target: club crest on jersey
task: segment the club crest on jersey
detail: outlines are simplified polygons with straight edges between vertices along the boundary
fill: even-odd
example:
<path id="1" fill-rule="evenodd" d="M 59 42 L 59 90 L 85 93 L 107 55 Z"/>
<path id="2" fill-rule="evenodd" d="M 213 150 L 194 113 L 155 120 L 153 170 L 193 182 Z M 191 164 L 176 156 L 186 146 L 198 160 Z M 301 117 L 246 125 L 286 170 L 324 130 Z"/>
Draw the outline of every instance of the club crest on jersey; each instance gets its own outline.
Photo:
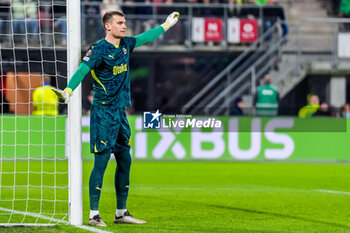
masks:
<path id="1" fill-rule="evenodd" d="M 91 55 L 92 54 L 92 50 L 91 49 L 87 51 L 85 56 L 87 56 L 87 57 Z"/>
<path id="2" fill-rule="evenodd" d="M 123 47 L 123 51 L 125 55 L 127 54 L 127 50 L 124 48 Z"/>

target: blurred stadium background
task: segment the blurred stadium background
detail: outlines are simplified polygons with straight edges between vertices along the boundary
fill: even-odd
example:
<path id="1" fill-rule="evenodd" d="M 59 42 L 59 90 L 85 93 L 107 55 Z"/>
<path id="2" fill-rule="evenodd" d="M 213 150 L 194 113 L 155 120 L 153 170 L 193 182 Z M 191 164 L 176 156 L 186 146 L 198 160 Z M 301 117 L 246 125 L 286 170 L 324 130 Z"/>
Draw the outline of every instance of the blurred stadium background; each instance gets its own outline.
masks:
<path id="1" fill-rule="evenodd" d="M 130 58 L 131 91 L 133 106 L 129 110 L 129 120 L 132 130 L 132 154 L 134 161 L 132 169 L 132 186 L 129 206 L 132 211 L 150 222 L 145 227 L 125 226 L 113 226 L 111 217 L 107 231 L 144 232 L 166 231 L 187 232 L 350 232 L 349 216 L 350 187 L 349 183 L 350 137 L 348 119 L 350 115 L 350 0 L 342 0 L 110 0 L 96 1 L 82 0 L 81 5 L 82 56 L 90 45 L 104 36 L 100 18 L 106 10 L 121 10 L 126 14 L 128 35 L 136 35 L 161 24 L 169 13 L 177 10 L 181 14 L 179 23 L 156 41 L 135 50 Z M 21 4 L 21 0 L 0 0 L 0 102 L 1 110 L 0 223 L 58 223 L 52 219 L 68 220 L 67 167 L 66 149 L 67 141 L 66 105 L 60 102 L 58 116 L 33 116 L 34 107 L 33 92 L 47 77 L 53 86 L 63 89 L 67 83 L 66 1 L 54 0 L 24 0 L 25 5 L 35 4 L 25 15 L 27 26 L 15 23 L 25 20 L 16 14 L 13 4 Z M 143 112 L 157 110 L 164 115 L 180 114 L 195 117 L 220 119 L 224 126 L 214 132 L 171 129 L 143 130 Z M 88 212 L 88 177 L 92 167 L 92 156 L 89 152 L 89 109 L 92 97 L 92 76 L 87 76 L 82 83 L 83 116 L 82 121 L 82 155 L 84 162 L 84 217 Z M 271 117 L 259 116 L 255 108 L 255 93 L 266 75 L 270 76 L 271 82 L 279 90 L 278 115 Z M 114 212 L 113 165 L 107 169 L 101 206 L 102 218 Z M 84 230 L 60 225 L 42 231 L 70 232 Z M 309 106 L 312 112 L 303 118 L 298 111 L 304 106 Z M 310 103 L 311 96 L 316 96 L 316 103 Z M 24 213 L 40 213 L 41 217 Z M 2 228 L 6 232 L 19 230 Z"/>

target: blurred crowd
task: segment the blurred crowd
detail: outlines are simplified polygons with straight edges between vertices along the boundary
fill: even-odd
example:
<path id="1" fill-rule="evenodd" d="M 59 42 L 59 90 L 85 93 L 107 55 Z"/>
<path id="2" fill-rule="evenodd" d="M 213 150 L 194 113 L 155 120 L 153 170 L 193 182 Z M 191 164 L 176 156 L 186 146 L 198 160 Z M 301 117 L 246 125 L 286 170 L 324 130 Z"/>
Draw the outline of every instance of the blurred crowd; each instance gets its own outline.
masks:
<path id="1" fill-rule="evenodd" d="M 209 7 L 197 7 L 193 8 L 193 15 L 200 15 L 208 17 L 213 16 L 222 17 L 224 13 L 222 9 L 212 7 L 212 4 L 228 3 L 232 4 L 229 9 L 229 14 L 244 17 L 248 15 L 257 18 L 259 17 L 258 13 L 250 11 L 243 11 L 239 12 L 235 6 L 243 4 L 254 4 L 259 6 L 273 4 L 277 4 L 278 0 L 81 0 L 82 14 L 82 24 L 83 42 L 88 44 L 97 39 L 96 36 L 105 34 L 100 21 L 101 17 L 106 11 L 115 10 L 123 11 L 128 17 L 129 24 L 135 34 L 151 28 L 152 14 L 165 15 L 175 11 L 186 14 L 186 9 L 182 7 L 166 7 L 174 3 L 191 4 L 202 4 Z M 38 6 L 38 0 L 7 0 L 6 3 L 12 5 L 12 13 L 9 6 L 2 5 L 0 8 L 0 42 L 11 42 L 11 32 L 15 34 L 14 42 L 24 43 L 26 39 L 30 45 L 38 44 L 39 33 L 55 33 L 55 43 L 66 45 L 66 33 L 67 29 L 66 22 L 66 10 L 64 5 L 64 1 L 55 1 L 54 5 L 46 4 L 45 1 L 40 1 Z M 40 38 L 44 44 L 49 45 L 53 43 L 52 39 L 47 38 Z M 162 6 L 152 7 L 150 3 L 163 4 Z M 28 39 L 24 37 L 26 31 Z M 281 16 L 282 20 L 284 20 L 284 16 Z M 142 3 L 145 5 L 136 5 Z M 92 28 L 96 30 L 88 30 Z"/>
<path id="2" fill-rule="evenodd" d="M 112 4 L 117 5 L 123 3 L 130 3 L 128 4 L 137 3 L 164 3 L 168 4 L 175 3 L 201 3 L 205 4 L 216 3 L 228 3 L 249 4 L 257 4 L 261 5 L 268 4 L 273 4 L 279 1 L 277 0 L 95 0 L 92 2 L 103 2 L 103 4 L 109 3 Z"/>
<path id="3" fill-rule="evenodd" d="M 64 5 L 55 5 L 51 6 L 47 4 L 42 3 L 39 6 L 37 0 L 8 0 L 7 5 L 1 5 L 0 10 L 0 44 L 5 42 L 10 43 L 23 43 L 28 40 L 28 45 L 38 45 L 40 39 L 43 44 L 53 44 L 53 37 L 50 42 L 49 35 L 40 35 L 43 37 L 39 38 L 39 32 L 43 34 L 56 32 L 61 36 L 60 41 L 65 44 L 66 24 L 66 11 Z"/>
<path id="4" fill-rule="evenodd" d="M 185 8 L 181 7 L 171 6 L 174 3 L 191 4 L 203 4 L 203 6 L 193 8 L 193 16 L 202 15 L 208 17 L 214 16 L 222 17 L 224 13 L 222 9 L 213 7 L 213 4 L 229 3 L 229 16 L 245 17 L 252 18 L 259 18 L 259 14 L 255 11 L 251 9 L 241 9 L 237 6 L 244 4 L 261 6 L 268 5 L 278 5 L 280 0 L 81 0 L 82 10 L 82 21 L 83 43 L 88 44 L 96 40 L 96 36 L 105 34 L 100 22 L 101 17 L 106 11 L 115 10 L 119 10 L 130 16 L 129 25 L 134 30 L 128 32 L 137 34 L 150 28 L 155 23 L 159 22 L 152 22 L 152 14 L 166 15 L 175 10 L 185 13 Z M 15 40 L 22 42 L 26 31 L 27 33 L 28 44 L 33 44 L 37 43 L 39 37 L 38 33 L 55 33 L 56 44 L 66 44 L 66 30 L 67 32 L 65 1 L 56 1 L 52 7 L 43 0 L 38 7 L 38 0 L 6 0 L 12 4 L 12 12 L 7 8 L 3 6 L 0 7 L 0 43 L 11 40 L 10 35 L 11 31 L 16 34 Z M 328 14 L 332 16 L 350 17 L 350 0 L 319 0 L 327 10 Z M 52 44 L 49 38 L 41 38 L 44 43 Z M 286 19 L 283 13 L 279 13 L 278 17 L 283 21 Z M 152 3 L 165 5 L 155 7 L 150 5 Z M 284 0 L 292 3 L 298 0 Z M 289 30 L 283 27 L 284 32 Z M 349 27 L 350 23 L 343 26 Z M 146 5 L 136 5 L 142 3 Z M 264 25 L 264 27 L 269 27 L 269 25 Z M 96 30 L 88 30 L 92 28 Z M 276 12 L 271 14 L 276 15 Z M 11 23 L 8 22 L 11 18 Z"/>

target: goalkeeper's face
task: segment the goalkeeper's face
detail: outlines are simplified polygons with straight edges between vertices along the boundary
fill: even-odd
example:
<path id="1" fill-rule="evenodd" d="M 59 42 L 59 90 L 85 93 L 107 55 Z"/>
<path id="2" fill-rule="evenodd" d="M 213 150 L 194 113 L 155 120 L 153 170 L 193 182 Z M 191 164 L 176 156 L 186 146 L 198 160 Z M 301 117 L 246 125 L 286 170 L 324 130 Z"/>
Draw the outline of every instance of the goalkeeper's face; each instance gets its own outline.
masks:
<path id="1" fill-rule="evenodd" d="M 109 34 L 115 38 L 123 38 L 125 35 L 127 27 L 126 25 L 126 21 L 124 17 L 116 15 L 114 15 L 105 25 L 107 35 L 108 34 Z"/>

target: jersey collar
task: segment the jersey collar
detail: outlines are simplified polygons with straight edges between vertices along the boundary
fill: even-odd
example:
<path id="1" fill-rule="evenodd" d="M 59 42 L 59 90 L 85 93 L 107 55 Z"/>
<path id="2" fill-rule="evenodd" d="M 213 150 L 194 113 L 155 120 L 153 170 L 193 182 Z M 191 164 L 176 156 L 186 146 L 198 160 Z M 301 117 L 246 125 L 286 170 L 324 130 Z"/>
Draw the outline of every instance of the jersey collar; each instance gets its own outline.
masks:
<path id="1" fill-rule="evenodd" d="M 119 48 L 123 40 L 123 38 L 120 39 L 120 41 L 119 45 L 115 45 L 109 42 L 104 38 L 103 39 L 104 41 L 111 46 L 113 46 L 113 48 Z"/>

